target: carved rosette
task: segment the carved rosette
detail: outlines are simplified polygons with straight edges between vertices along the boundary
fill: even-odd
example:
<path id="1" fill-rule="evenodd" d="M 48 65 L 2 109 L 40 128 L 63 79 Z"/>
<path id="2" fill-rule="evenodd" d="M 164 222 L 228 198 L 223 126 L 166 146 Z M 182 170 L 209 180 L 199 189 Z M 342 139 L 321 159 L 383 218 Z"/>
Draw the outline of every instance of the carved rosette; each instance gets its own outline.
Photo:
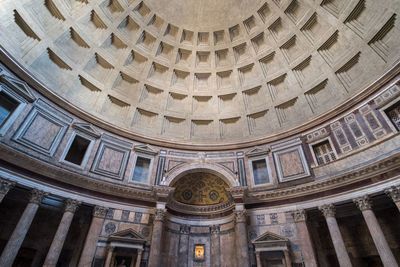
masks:
<path id="1" fill-rule="evenodd" d="M 394 202 L 399 202 L 400 200 L 400 186 L 393 186 L 390 188 L 385 190 L 385 193 L 390 197 L 391 197 Z"/>
<path id="2" fill-rule="evenodd" d="M 93 212 L 93 216 L 96 217 L 100 218 L 104 218 L 108 210 L 108 208 L 100 206 L 95 206 Z"/>
<path id="3" fill-rule="evenodd" d="M 295 222 L 305 222 L 307 218 L 306 213 L 304 209 L 300 209 L 302 210 L 296 210 L 291 213 L 293 218 Z"/>
<path id="4" fill-rule="evenodd" d="M 10 189 L 12 189 L 15 185 L 16 183 L 12 181 L 1 179 L 0 180 L 0 194 L 3 194 L 4 195 L 8 193 Z"/>
<path id="5" fill-rule="evenodd" d="M 236 224 L 237 223 L 245 223 L 246 221 L 246 211 L 244 210 L 237 210 L 239 211 L 234 211 L 235 217 Z"/>
<path id="6" fill-rule="evenodd" d="M 188 225 L 180 225 L 180 233 L 183 234 L 189 234 L 190 232 L 190 226 Z"/>
<path id="7" fill-rule="evenodd" d="M 218 235 L 220 232 L 220 226 L 218 225 L 211 225 L 210 228 L 210 233 L 213 235 Z"/>
<path id="8" fill-rule="evenodd" d="M 332 204 L 327 204 L 320 206 L 319 209 L 323 214 L 325 218 L 331 217 L 335 217 L 336 209 L 334 205 Z"/>
<path id="9" fill-rule="evenodd" d="M 67 199 L 65 203 L 65 212 L 68 212 L 75 213 L 75 212 L 81 203 L 80 201 L 73 199 Z"/>
<path id="10" fill-rule="evenodd" d="M 361 211 L 370 210 L 372 209 L 372 204 L 370 199 L 368 195 L 367 195 L 353 199 L 353 201 L 356 205 Z"/>
<path id="11" fill-rule="evenodd" d="M 39 205 L 48 194 L 48 193 L 41 190 L 36 189 L 32 189 L 30 198 L 29 203 L 31 203 Z"/>
<path id="12" fill-rule="evenodd" d="M 165 219 L 166 215 L 166 211 L 163 209 L 156 209 L 155 212 L 154 221 L 159 221 L 163 222 Z"/>

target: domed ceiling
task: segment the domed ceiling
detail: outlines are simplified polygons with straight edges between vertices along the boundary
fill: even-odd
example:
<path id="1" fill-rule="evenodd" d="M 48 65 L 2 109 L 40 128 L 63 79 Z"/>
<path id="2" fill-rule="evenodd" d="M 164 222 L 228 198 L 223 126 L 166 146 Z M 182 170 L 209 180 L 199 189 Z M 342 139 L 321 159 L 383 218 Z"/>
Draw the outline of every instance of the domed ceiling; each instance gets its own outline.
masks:
<path id="1" fill-rule="evenodd" d="M 400 43 L 399 21 L 396 15 L 400 10 L 400 1 L 349 0 L 271 0 L 265 1 L 253 0 L 198 0 L 26 0 L 22 1 L 2 0 L 0 11 L 0 44 L 21 64 L 54 93 L 85 113 L 115 126 L 121 131 L 155 140 L 162 140 L 193 144 L 212 144 L 235 143 L 265 138 L 283 133 L 311 122 L 331 112 L 359 93 L 396 63 L 400 56 Z"/>
<path id="2" fill-rule="evenodd" d="M 213 205 L 225 202 L 229 200 L 226 190 L 229 187 L 225 181 L 215 175 L 206 173 L 191 173 L 179 179 L 173 186 L 175 188 L 174 195 L 174 199 L 181 203 L 193 205 Z"/>

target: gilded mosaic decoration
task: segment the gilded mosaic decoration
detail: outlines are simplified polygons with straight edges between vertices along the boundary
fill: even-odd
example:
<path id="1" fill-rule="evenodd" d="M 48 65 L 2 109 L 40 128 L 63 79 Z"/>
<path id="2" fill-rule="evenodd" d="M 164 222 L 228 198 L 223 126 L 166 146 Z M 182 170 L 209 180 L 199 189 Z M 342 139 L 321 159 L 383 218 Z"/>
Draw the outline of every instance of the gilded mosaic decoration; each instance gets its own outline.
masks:
<path id="1" fill-rule="evenodd" d="M 228 184 L 218 177 L 212 174 L 204 173 L 193 173 L 185 176 L 180 179 L 175 185 L 174 198 L 179 202 L 187 204 L 196 205 L 211 205 L 221 203 L 228 200 L 228 196 L 225 189 L 228 188 Z"/>

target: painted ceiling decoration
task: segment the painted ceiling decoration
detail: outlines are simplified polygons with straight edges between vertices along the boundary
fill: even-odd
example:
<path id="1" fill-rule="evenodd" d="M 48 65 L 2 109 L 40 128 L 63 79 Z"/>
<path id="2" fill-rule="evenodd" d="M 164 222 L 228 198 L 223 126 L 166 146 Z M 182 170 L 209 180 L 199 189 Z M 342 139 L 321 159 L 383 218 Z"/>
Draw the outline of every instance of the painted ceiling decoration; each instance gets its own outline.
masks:
<path id="1" fill-rule="evenodd" d="M 186 204 L 195 205 L 212 205 L 221 203 L 227 201 L 229 198 L 225 189 L 229 187 L 227 183 L 217 176 L 212 174 L 206 173 L 192 173 L 186 175 L 178 180 L 175 184 L 174 198 L 179 202 Z"/>

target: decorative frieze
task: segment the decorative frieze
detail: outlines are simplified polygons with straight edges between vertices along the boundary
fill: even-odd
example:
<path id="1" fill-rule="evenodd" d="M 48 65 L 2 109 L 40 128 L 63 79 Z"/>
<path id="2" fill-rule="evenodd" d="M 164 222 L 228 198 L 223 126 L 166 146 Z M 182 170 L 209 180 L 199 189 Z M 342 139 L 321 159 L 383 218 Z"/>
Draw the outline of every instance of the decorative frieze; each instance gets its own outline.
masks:
<path id="1" fill-rule="evenodd" d="M 95 206 L 93 211 L 93 215 L 94 217 L 103 218 L 106 216 L 108 209 L 108 208 L 100 206 Z"/>

